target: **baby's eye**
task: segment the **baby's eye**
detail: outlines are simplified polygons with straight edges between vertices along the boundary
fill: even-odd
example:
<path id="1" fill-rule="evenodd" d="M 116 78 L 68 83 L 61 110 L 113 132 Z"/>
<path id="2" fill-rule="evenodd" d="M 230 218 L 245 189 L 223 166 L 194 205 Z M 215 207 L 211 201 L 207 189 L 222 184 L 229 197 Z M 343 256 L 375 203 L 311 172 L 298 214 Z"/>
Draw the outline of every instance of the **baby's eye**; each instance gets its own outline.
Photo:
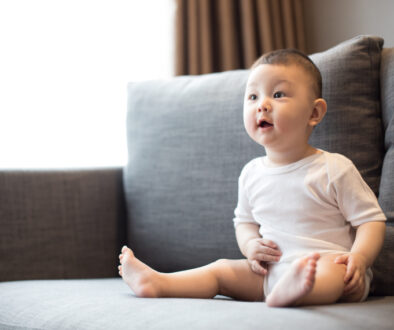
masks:
<path id="1" fill-rule="evenodd" d="M 249 100 L 256 100 L 257 98 L 258 97 L 254 94 L 250 94 L 252 95 L 249 95 Z"/>
<path id="2" fill-rule="evenodd" d="M 285 96 L 284 92 L 279 91 L 274 93 L 274 98 L 280 98 Z"/>

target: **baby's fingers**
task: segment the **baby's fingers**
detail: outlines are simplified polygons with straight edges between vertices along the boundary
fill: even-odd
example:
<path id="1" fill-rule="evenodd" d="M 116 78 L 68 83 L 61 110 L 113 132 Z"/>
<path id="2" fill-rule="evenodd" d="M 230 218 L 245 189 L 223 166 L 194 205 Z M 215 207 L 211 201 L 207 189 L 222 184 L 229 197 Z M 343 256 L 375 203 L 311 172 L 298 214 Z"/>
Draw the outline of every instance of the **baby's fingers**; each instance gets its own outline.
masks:
<path id="1" fill-rule="evenodd" d="M 273 242 L 267 239 L 262 238 L 260 242 L 264 245 L 270 247 L 274 249 L 278 249 L 278 246 Z"/>
<path id="2" fill-rule="evenodd" d="M 265 275 L 267 274 L 267 270 L 263 267 L 259 261 L 255 260 L 254 259 L 251 263 L 251 269 L 256 273 L 261 275 Z"/>
<path id="3" fill-rule="evenodd" d="M 348 255 L 340 255 L 342 256 L 338 256 L 335 260 L 334 262 L 338 264 L 347 264 L 348 260 Z"/>
<path id="4" fill-rule="evenodd" d="M 276 262 L 280 260 L 280 254 L 276 255 L 273 255 L 265 253 L 257 253 L 256 255 L 256 259 L 260 261 L 269 262 Z"/>
<path id="5" fill-rule="evenodd" d="M 354 262 L 350 259 L 347 265 L 346 273 L 344 278 L 344 282 L 347 283 L 354 275 L 356 268 Z"/>
<path id="6" fill-rule="evenodd" d="M 275 256 L 280 256 L 282 255 L 281 251 L 265 245 L 260 245 L 256 251 L 256 253 L 260 256 L 264 255 Z M 270 261 L 274 261 L 274 259 L 261 259 L 259 260 Z"/>
<path id="7" fill-rule="evenodd" d="M 347 283 L 344 289 L 345 293 L 351 293 L 358 285 L 360 280 L 360 276 L 358 272 L 355 272 L 349 282 L 350 283 Z"/>
<path id="8" fill-rule="evenodd" d="M 357 274 L 354 277 L 346 287 L 345 286 L 344 292 L 345 294 L 350 295 L 356 292 L 361 288 L 363 279 Z"/>

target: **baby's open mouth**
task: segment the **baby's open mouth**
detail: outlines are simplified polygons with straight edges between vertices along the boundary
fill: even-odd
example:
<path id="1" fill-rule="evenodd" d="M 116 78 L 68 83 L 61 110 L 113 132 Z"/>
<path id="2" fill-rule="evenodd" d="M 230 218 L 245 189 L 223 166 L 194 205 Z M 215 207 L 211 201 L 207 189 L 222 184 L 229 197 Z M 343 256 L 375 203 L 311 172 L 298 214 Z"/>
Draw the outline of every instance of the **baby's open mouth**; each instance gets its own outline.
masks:
<path id="1" fill-rule="evenodd" d="M 262 121 L 261 123 L 260 121 L 259 127 L 264 128 L 272 127 L 274 125 L 272 124 L 271 124 L 266 121 Z"/>

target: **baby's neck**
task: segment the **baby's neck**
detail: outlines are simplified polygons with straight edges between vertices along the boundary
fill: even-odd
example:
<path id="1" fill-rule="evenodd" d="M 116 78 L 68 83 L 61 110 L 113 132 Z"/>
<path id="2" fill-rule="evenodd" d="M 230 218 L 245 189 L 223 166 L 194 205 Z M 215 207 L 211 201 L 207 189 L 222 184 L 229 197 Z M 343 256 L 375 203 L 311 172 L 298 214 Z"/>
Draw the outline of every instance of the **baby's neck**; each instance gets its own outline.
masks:
<path id="1" fill-rule="evenodd" d="M 309 145 L 304 148 L 294 149 L 290 151 L 286 152 L 277 152 L 273 150 L 266 149 L 267 157 L 266 161 L 266 165 L 270 167 L 275 167 L 284 166 L 298 161 L 302 159 L 310 156 L 316 154 L 321 153 L 321 151 Z"/>

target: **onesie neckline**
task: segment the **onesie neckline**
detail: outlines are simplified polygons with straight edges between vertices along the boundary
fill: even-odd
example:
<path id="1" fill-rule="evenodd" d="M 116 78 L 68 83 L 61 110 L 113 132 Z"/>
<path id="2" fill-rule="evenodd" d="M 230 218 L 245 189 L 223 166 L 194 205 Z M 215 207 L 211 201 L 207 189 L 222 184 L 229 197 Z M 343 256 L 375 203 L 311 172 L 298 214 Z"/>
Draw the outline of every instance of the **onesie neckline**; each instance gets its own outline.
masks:
<path id="1" fill-rule="evenodd" d="M 270 167 L 266 165 L 265 161 L 267 157 L 267 156 L 260 157 L 259 164 L 264 170 L 265 174 L 280 174 L 290 172 L 295 170 L 303 166 L 312 162 L 316 159 L 324 156 L 326 152 L 324 150 L 318 149 L 321 152 L 304 158 L 300 160 L 286 165 L 275 167 Z"/>

